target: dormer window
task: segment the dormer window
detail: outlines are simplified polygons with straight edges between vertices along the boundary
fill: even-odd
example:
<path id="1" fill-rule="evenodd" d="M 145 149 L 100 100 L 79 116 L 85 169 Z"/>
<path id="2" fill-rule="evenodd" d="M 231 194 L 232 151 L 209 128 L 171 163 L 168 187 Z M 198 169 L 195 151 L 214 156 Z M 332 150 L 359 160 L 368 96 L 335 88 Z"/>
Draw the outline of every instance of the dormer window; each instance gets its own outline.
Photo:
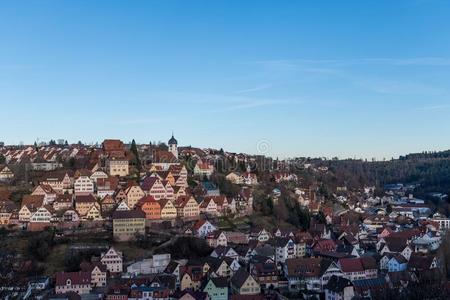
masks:
<path id="1" fill-rule="evenodd" d="M 66 285 L 70 286 L 68 285 L 71 285 L 71 280 L 69 279 L 67 279 L 66 284 Z"/>

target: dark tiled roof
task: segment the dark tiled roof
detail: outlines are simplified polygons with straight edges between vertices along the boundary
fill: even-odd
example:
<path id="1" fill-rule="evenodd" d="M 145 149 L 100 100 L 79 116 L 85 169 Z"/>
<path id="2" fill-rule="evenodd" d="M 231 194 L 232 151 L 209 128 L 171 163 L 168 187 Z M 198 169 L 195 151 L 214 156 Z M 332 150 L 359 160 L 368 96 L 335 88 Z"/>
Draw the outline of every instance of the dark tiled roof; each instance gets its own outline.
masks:
<path id="1" fill-rule="evenodd" d="M 233 276 L 231 279 L 231 284 L 236 287 L 238 288 L 242 287 L 242 286 L 250 275 L 244 268 L 240 268 Z"/>
<path id="2" fill-rule="evenodd" d="M 141 218 L 145 218 L 145 214 L 142 210 L 138 209 L 133 209 L 135 210 L 127 210 L 119 211 L 115 211 L 112 216 L 113 219 L 126 219 Z"/>
<path id="3" fill-rule="evenodd" d="M 211 278 L 211 280 L 213 283 L 215 287 L 220 288 L 227 288 L 228 286 L 228 279 L 224 277 L 219 277 L 215 278 Z"/>
<path id="4" fill-rule="evenodd" d="M 347 278 L 340 277 L 333 275 L 329 280 L 327 284 L 325 285 L 325 289 L 330 290 L 334 292 L 339 293 L 343 292 L 344 288 L 353 286 L 350 280 L 346 279 Z"/>

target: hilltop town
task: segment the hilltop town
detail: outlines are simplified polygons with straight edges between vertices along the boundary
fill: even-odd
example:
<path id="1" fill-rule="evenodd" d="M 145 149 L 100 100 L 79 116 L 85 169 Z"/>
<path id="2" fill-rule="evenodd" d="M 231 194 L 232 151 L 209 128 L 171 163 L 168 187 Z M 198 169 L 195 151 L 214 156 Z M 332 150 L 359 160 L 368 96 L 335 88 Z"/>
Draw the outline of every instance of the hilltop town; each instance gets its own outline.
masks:
<path id="1" fill-rule="evenodd" d="M 204 149 L 179 145 L 173 134 L 167 143 L 137 144 L 134 140 L 126 145 L 122 140 L 108 139 L 97 145 L 71 144 L 64 140 L 28 145 L 0 146 L 0 299 L 56 299 L 159 300 L 180 299 L 184 300 L 341 299 L 422 299 L 426 296 L 445 299 L 449 294 L 450 239 L 447 233 L 450 222 L 443 205 L 449 199 L 445 191 L 436 191 L 425 198 L 417 197 L 418 184 L 407 182 L 382 184 L 337 175 L 336 167 L 324 160 L 306 159 L 279 160 L 264 156 L 228 152 L 222 149 Z"/>

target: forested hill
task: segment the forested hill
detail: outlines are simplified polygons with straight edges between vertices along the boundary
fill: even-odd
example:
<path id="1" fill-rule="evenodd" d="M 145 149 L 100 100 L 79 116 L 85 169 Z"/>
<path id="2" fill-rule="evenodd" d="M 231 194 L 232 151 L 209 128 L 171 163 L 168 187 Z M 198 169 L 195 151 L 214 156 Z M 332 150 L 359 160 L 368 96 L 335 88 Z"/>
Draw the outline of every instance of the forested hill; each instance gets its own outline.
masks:
<path id="1" fill-rule="evenodd" d="M 347 160 L 331 160 L 321 161 L 321 165 L 328 167 L 329 171 L 322 179 L 327 181 L 332 186 L 340 186 L 345 185 L 349 188 L 358 188 L 364 185 L 375 185 L 381 188 L 384 184 L 395 183 L 415 183 L 420 185 L 416 192 L 420 194 L 425 194 L 431 192 L 438 192 L 450 194 L 450 150 L 439 152 L 429 152 L 410 154 L 388 161 L 381 161 Z"/>

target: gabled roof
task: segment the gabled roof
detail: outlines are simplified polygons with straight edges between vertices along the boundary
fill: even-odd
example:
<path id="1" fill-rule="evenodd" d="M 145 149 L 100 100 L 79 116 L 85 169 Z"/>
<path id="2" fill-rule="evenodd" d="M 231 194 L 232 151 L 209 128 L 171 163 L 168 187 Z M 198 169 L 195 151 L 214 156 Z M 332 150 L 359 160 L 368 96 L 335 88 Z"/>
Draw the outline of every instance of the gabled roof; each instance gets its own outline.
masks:
<path id="1" fill-rule="evenodd" d="M 44 193 L 49 194 L 56 194 L 56 193 L 53 188 L 49 185 L 45 184 L 41 184 L 34 189 L 35 191 L 36 189 L 41 188 Z"/>
<path id="2" fill-rule="evenodd" d="M 418 253 L 412 253 L 408 263 L 408 269 L 419 270 L 420 271 L 429 270 L 431 267 L 432 262 L 433 264 L 434 256 L 422 255 Z"/>
<path id="3" fill-rule="evenodd" d="M 176 269 L 179 265 L 180 267 L 180 263 L 179 263 L 175 261 L 171 260 L 164 271 L 166 273 L 172 274 Z"/>
<path id="4" fill-rule="evenodd" d="M 400 252 L 404 250 L 407 245 L 407 239 L 403 237 L 396 237 L 388 236 L 384 238 L 384 239 L 388 248 L 390 252 Z"/>
<path id="5" fill-rule="evenodd" d="M 200 204 L 200 208 L 206 208 L 208 207 L 210 203 L 214 203 L 216 205 L 212 198 L 206 198 L 206 196 Z"/>
<path id="6" fill-rule="evenodd" d="M 157 177 L 152 176 L 148 176 L 146 177 L 145 177 L 141 184 L 141 186 L 142 190 L 147 191 L 151 190 L 153 186 L 156 182 L 160 182 L 159 178 Z"/>
<path id="7" fill-rule="evenodd" d="M 401 254 L 395 253 L 391 259 L 395 259 L 398 263 L 403 264 L 407 263 L 408 262 Z"/>
<path id="8" fill-rule="evenodd" d="M 216 278 L 212 278 L 210 279 L 216 288 L 227 288 L 228 286 L 228 279 L 224 277 L 218 277 Z"/>
<path id="9" fill-rule="evenodd" d="M 247 281 L 248 277 L 252 276 L 243 268 L 240 268 L 233 276 L 231 279 L 231 284 L 236 287 L 239 288 L 241 288 L 243 284 Z"/>
<path id="10" fill-rule="evenodd" d="M 191 199 L 192 198 L 194 197 L 188 195 L 186 196 L 179 196 L 174 202 L 174 206 L 178 207 L 179 208 L 184 208 Z M 198 205 L 197 200 L 196 202 L 194 198 L 195 203 Z"/>
<path id="11" fill-rule="evenodd" d="M 146 196 L 145 196 L 138 201 L 137 206 L 141 207 L 146 203 L 158 204 L 159 206 L 159 203 L 155 200 L 153 196 L 148 195 Z"/>
<path id="12" fill-rule="evenodd" d="M 207 220 L 202 219 L 198 220 L 193 226 L 193 229 L 196 230 L 200 229 L 206 222 L 210 222 Z"/>
<path id="13" fill-rule="evenodd" d="M 44 197 L 43 195 L 25 195 L 22 200 L 21 207 L 26 206 L 29 208 L 37 208 L 43 205 Z"/>
<path id="14" fill-rule="evenodd" d="M 159 203 L 161 207 L 161 209 L 165 208 L 168 203 L 172 204 L 173 207 L 173 204 L 171 200 L 167 199 L 161 199 L 159 202 Z"/>
<path id="15" fill-rule="evenodd" d="M 83 261 L 80 265 L 80 267 L 81 271 L 88 272 L 90 272 L 91 273 L 94 269 L 96 266 L 102 272 L 107 272 L 107 270 L 106 265 L 103 264 L 99 262 L 89 262 Z"/>

